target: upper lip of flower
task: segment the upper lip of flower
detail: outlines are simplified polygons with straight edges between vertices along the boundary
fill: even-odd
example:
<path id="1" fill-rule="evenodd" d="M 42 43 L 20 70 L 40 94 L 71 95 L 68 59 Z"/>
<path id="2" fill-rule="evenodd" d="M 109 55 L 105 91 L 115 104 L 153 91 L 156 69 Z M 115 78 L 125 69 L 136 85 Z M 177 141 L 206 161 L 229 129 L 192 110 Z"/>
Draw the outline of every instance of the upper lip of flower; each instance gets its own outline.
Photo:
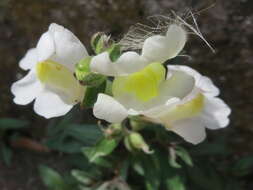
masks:
<path id="1" fill-rule="evenodd" d="M 143 45 L 141 54 L 131 51 L 123 53 L 114 64 L 110 59 L 108 52 L 102 53 L 94 57 L 91 61 L 91 66 L 90 64 L 91 71 L 103 74 L 108 76 L 112 76 L 127 75 L 134 72 L 139 71 L 147 65 L 153 62 L 158 62 L 163 63 L 167 60 L 176 57 L 180 52 L 183 48 L 187 40 L 187 34 L 183 27 L 176 24 L 173 24 L 168 27 L 168 30 L 165 36 L 159 35 L 155 35 L 150 37 L 146 39 Z"/>

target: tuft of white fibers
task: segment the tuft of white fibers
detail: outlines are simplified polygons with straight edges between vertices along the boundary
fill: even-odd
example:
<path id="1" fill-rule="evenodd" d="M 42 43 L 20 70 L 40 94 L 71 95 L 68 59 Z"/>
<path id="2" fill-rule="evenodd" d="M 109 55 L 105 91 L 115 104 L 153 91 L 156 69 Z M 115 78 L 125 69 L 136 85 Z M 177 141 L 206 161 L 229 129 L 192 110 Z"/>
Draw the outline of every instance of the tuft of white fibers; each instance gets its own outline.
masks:
<path id="1" fill-rule="evenodd" d="M 133 25 L 120 41 L 119 44 L 121 45 L 122 51 L 133 50 L 141 50 L 143 46 L 145 40 L 150 37 L 156 35 L 166 35 L 166 33 L 170 25 L 175 24 L 176 24 L 182 27 L 186 30 L 187 34 L 192 35 L 190 34 L 196 35 L 204 41 L 207 46 L 211 49 L 211 51 L 215 52 L 214 48 L 209 43 L 202 34 L 197 23 L 196 16 L 197 13 L 194 14 L 191 10 L 189 10 L 182 16 L 180 16 L 173 11 L 170 12 L 172 13 L 166 16 L 162 15 L 156 15 L 148 17 L 149 22 L 150 20 L 151 26 L 139 23 Z"/>

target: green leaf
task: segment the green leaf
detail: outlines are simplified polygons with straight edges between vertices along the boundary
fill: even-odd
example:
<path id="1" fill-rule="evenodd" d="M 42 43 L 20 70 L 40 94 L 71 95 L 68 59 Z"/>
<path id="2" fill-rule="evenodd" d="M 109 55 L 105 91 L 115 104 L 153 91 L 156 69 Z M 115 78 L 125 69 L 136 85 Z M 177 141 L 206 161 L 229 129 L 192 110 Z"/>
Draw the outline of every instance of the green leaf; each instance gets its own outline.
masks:
<path id="1" fill-rule="evenodd" d="M 120 164 L 122 164 L 120 168 L 119 169 L 119 174 L 122 179 L 126 181 L 127 180 L 130 164 L 130 160 L 127 159 L 125 160 Z"/>
<path id="2" fill-rule="evenodd" d="M 85 107 L 92 107 L 95 103 L 97 99 L 97 97 L 99 93 L 103 93 L 105 91 L 106 87 L 106 81 L 103 82 L 103 83 L 96 87 L 87 87 L 85 94 L 85 97 L 84 97 L 82 105 Z"/>
<path id="3" fill-rule="evenodd" d="M 150 155 L 146 155 L 142 154 L 141 156 L 140 154 L 141 159 L 140 161 L 144 170 L 145 184 L 147 190 L 158 190 L 160 185 L 161 179 L 161 175 L 159 165 L 158 166 L 156 162 Z"/>
<path id="4" fill-rule="evenodd" d="M 81 148 L 85 145 L 82 143 L 77 141 L 72 139 L 73 140 L 65 140 L 64 137 L 65 139 L 64 135 L 61 135 L 61 136 L 49 139 L 46 143 L 47 146 L 51 149 L 53 149 L 61 152 L 70 153 L 77 153 L 81 152 Z"/>
<path id="5" fill-rule="evenodd" d="M 229 154 L 230 152 L 227 147 L 226 143 L 222 142 L 219 142 L 215 143 L 202 143 L 196 146 L 191 149 L 191 153 L 192 155 L 201 156 L 209 156 L 220 155 L 224 155 L 224 156 Z"/>
<path id="6" fill-rule="evenodd" d="M 51 149 L 57 150 L 62 152 L 71 153 L 76 153 L 81 152 L 81 148 L 84 146 L 91 146 L 98 142 L 98 140 L 102 137 L 102 133 L 98 126 L 96 125 L 85 125 L 75 124 L 65 123 L 60 126 L 61 130 L 57 132 L 56 130 L 53 134 L 55 134 L 49 138 L 46 143 L 47 146 Z M 57 127 L 59 126 L 54 126 Z"/>
<path id="7" fill-rule="evenodd" d="M 51 137 L 55 137 L 58 136 L 66 130 L 66 128 L 68 128 L 70 124 L 74 122 L 76 118 L 76 114 L 77 110 L 75 109 L 73 109 L 68 113 L 61 119 L 52 119 L 50 122 L 48 127 L 47 128 L 47 135 Z M 79 109 L 78 111 L 80 111 Z"/>
<path id="8" fill-rule="evenodd" d="M 169 190 L 186 190 L 185 186 L 181 177 L 177 175 L 175 176 L 174 176 L 170 178 L 169 177 L 166 181 L 166 185 Z"/>
<path id="9" fill-rule="evenodd" d="M 6 130 L 9 129 L 18 129 L 26 127 L 29 125 L 29 122 L 27 121 L 15 119 L 9 118 L 4 118 L 0 119 L 0 129 Z"/>
<path id="10" fill-rule="evenodd" d="M 216 171 L 214 166 L 209 162 L 204 162 L 206 163 L 199 163 L 197 167 L 195 164 L 195 166 L 190 168 L 186 168 L 188 172 L 188 177 L 190 178 L 191 182 L 195 183 L 201 190 L 224 190 L 224 184 L 225 186 L 224 179 L 220 174 Z"/>
<path id="11" fill-rule="evenodd" d="M 54 170 L 48 167 L 41 165 L 39 168 L 40 176 L 41 176 L 44 183 L 49 189 L 56 190 L 71 190 L 69 186 L 64 181 L 60 174 Z"/>
<path id="12" fill-rule="evenodd" d="M 177 162 L 175 157 L 169 157 L 169 162 L 170 166 L 174 168 L 178 168 L 178 169 L 183 167 L 178 163 Z"/>
<path id="13" fill-rule="evenodd" d="M 234 175 L 239 176 L 245 176 L 252 172 L 253 164 L 253 155 L 251 155 L 246 157 L 245 157 L 237 161 L 232 168 L 232 171 Z"/>
<path id="14" fill-rule="evenodd" d="M 192 167 L 193 165 L 192 159 L 191 158 L 189 154 L 183 147 L 177 146 L 175 149 L 175 151 L 176 155 L 182 159 L 187 165 Z"/>
<path id="15" fill-rule="evenodd" d="M 71 137 L 84 143 L 85 145 L 90 146 L 91 146 L 97 143 L 99 139 L 101 139 L 103 135 L 102 131 L 100 129 L 97 125 L 88 124 L 83 125 L 77 124 L 72 124 L 65 132 L 65 134 Z"/>
<path id="16" fill-rule="evenodd" d="M 2 152 L 2 158 L 6 165 L 9 166 L 10 166 L 11 162 L 11 160 L 13 153 L 11 149 L 11 147 L 10 149 L 7 145 L 6 147 L 6 144 L 2 144 L 1 148 Z"/>
<path id="17" fill-rule="evenodd" d="M 94 147 L 86 147 L 82 148 L 82 151 L 87 158 L 88 158 L 90 162 L 93 162 L 100 157 L 106 156 L 112 153 L 115 148 L 116 148 L 118 144 L 118 140 L 114 139 L 110 139 L 104 138 L 98 142 Z"/>
<path id="18" fill-rule="evenodd" d="M 95 178 L 95 176 L 89 175 L 91 174 L 84 171 L 76 170 L 72 170 L 71 173 L 72 176 L 81 183 L 83 183 L 85 185 L 90 185 L 93 181 Z"/>
<path id="19" fill-rule="evenodd" d="M 169 150 L 170 155 L 169 156 L 169 163 L 171 167 L 176 168 L 182 168 L 182 167 L 177 161 L 177 155 L 175 149 L 171 147 Z"/>

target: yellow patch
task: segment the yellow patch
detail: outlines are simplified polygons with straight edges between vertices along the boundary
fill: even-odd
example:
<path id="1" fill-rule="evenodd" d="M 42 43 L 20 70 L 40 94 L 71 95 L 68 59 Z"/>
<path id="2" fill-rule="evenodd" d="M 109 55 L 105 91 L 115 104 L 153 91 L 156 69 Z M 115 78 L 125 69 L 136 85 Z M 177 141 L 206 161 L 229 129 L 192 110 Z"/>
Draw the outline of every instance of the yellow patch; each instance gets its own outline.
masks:
<path id="1" fill-rule="evenodd" d="M 138 100 L 145 102 L 150 100 L 159 95 L 159 86 L 161 82 L 165 80 L 166 71 L 162 64 L 158 63 L 153 63 L 151 64 L 150 64 L 142 70 L 138 72 L 131 74 L 127 76 L 117 77 L 113 82 L 112 91 L 114 96 L 119 96 L 125 93 L 133 94 Z"/>
<path id="2" fill-rule="evenodd" d="M 202 94 L 198 94 L 195 98 L 188 102 L 184 104 L 180 105 L 177 106 L 167 113 L 164 117 L 165 120 L 174 121 L 182 119 L 190 118 L 195 116 L 199 114 L 202 110 L 204 106 L 204 97 Z"/>
<path id="3" fill-rule="evenodd" d="M 42 83 L 44 83 L 55 86 L 56 87 L 64 88 L 68 88 L 76 84 L 77 81 L 73 75 L 73 73 L 68 69 L 62 65 L 53 61 L 49 60 L 46 61 L 42 62 L 41 62 L 36 65 L 36 69 L 37 75 L 39 79 Z"/>
<path id="4" fill-rule="evenodd" d="M 71 71 L 66 67 L 56 62 L 49 60 L 38 63 L 36 66 L 36 72 L 37 76 L 41 83 L 45 84 L 51 87 L 55 88 L 59 90 L 69 98 L 73 101 L 77 101 L 78 97 L 80 97 L 82 92 L 82 87 L 76 79 Z"/>

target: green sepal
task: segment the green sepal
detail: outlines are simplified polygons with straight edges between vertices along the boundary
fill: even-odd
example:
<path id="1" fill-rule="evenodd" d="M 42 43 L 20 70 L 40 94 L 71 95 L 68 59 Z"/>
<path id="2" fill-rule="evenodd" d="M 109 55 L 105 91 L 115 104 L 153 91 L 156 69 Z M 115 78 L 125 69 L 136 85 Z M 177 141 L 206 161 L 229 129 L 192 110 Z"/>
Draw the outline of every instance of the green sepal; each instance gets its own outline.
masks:
<path id="1" fill-rule="evenodd" d="M 81 83 L 86 86 L 95 87 L 96 87 L 102 84 L 106 79 L 106 77 L 100 74 L 94 73 L 89 73 L 87 74 L 82 78 Z"/>
<path id="2" fill-rule="evenodd" d="M 109 54 L 109 56 L 112 62 L 114 62 L 120 57 L 121 53 L 120 45 L 118 44 L 114 44 L 116 43 L 112 44 L 112 46 L 107 50 Z"/>
<path id="3" fill-rule="evenodd" d="M 89 67 L 92 58 L 93 57 L 90 56 L 86 57 L 80 61 L 78 62 L 80 63 L 76 64 L 75 71 L 75 75 L 77 79 L 77 80 L 82 81 L 84 80 L 82 79 L 84 79 L 86 75 L 90 73 L 90 65 Z"/>
<path id="4" fill-rule="evenodd" d="M 83 107 L 92 107 L 95 103 L 97 99 L 97 97 L 99 93 L 103 93 L 105 91 L 106 87 L 106 82 L 105 80 L 99 85 L 94 87 L 90 86 L 89 88 L 89 85 L 86 89 L 84 98 L 82 104 Z"/>
<path id="5" fill-rule="evenodd" d="M 94 52 L 96 52 L 96 48 L 102 35 L 104 34 L 100 32 L 98 32 L 94 34 L 91 39 L 91 46 Z"/>
<path id="6" fill-rule="evenodd" d="M 96 53 L 94 54 L 99 54 L 103 52 L 108 48 L 109 44 L 109 37 L 104 34 L 104 33 L 99 32 L 95 34 L 94 34 L 91 40 L 91 46 L 93 50 Z"/>
<path id="7" fill-rule="evenodd" d="M 133 116 L 129 118 L 131 129 L 132 127 L 133 131 L 139 131 L 146 127 L 148 124 L 148 122 L 144 121 L 143 120 L 140 116 Z"/>

